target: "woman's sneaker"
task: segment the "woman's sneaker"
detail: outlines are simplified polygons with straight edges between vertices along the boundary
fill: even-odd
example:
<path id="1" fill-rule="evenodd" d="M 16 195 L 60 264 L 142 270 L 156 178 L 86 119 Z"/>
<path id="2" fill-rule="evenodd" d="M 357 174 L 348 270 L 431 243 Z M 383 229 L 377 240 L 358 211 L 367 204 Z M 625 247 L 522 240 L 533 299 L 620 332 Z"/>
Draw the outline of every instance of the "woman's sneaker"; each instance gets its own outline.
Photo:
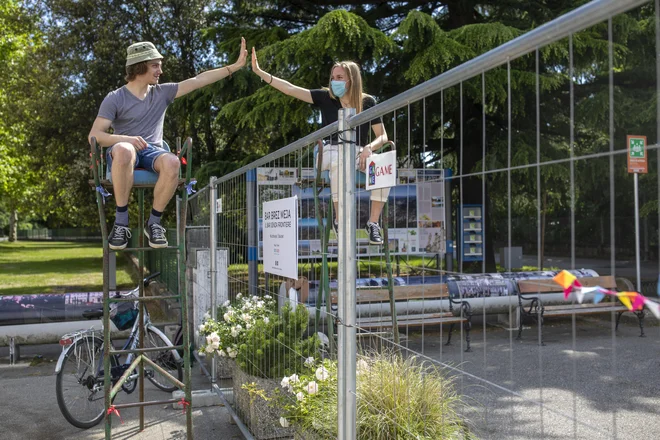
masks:
<path id="1" fill-rule="evenodd" d="M 144 232 L 148 239 L 149 246 L 152 248 L 164 248 L 168 246 L 168 242 L 165 235 L 166 229 L 157 223 L 152 223 L 154 224 L 148 225 L 144 228 Z"/>
<path id="2" fill-rule="evenodd" d="M 120 250 L 125 249 L 128 243 L 128 239 L 132 236 L 131 235 L 130 229 L 126 226 L 114 224 L 109 236 L 108 240 L 109 244 L 109 248 L 113 250 Z"/>
<path id="3" fill-rule="evenodd" d="M 383 239 L 381 235 L 381 231 L 380 226 L 376 223 L 372 222 L 368 222 L 365 228 L 367 233 L 369 237 L 369 243 L 373 245 L 383 245 Z"/>

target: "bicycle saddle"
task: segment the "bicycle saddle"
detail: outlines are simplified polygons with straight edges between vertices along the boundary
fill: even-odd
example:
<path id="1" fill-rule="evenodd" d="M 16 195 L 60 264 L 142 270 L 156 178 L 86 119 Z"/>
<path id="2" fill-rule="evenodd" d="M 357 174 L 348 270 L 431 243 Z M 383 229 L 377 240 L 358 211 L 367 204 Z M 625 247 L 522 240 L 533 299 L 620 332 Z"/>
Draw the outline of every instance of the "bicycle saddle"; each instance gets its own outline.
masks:
<path id="1" fill-rule="evenodd" d="M 91 319 L 97 319 L 103 317 L 103 309 L 95 309 L 93 310 L 87 310 L 83 311 L 82 315 L 84 318 Z"/>

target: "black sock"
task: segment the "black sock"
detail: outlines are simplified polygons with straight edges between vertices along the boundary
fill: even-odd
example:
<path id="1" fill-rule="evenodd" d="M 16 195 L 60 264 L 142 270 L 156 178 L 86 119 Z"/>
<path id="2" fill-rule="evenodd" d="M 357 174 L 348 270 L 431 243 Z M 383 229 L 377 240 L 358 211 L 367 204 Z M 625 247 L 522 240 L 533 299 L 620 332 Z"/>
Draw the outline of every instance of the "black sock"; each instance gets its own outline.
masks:
<path id="1" fill-rule="evenodd" d="M 117 206 L 116 209 L 116 213 L 115 224 L 123 226 L 128 226 L 129 222 L 128 208 L 128 204 L 124 206 Z"/>
<path id="2" fill-rule="evenodd" d="M 155 223 L 160 224 L 162 214 L 163 213 L 152 208 L 152 210 L 149 218 L 147 224 L 149 226 Z"/>

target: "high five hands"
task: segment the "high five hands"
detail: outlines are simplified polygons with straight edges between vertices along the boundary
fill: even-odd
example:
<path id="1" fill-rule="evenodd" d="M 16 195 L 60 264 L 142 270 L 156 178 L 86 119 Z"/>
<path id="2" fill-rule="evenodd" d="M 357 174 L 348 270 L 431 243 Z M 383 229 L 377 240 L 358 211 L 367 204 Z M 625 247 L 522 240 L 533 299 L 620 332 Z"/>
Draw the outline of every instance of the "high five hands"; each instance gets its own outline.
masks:
<path id="1" fill-rule="evenodd" d="M 252 68 L 253 72 L 259 76 L 262 80 L 267 82 L 270 83 L 270 79 L 272 78 L 269 74 L 263 71 L 259 66 L 257 58 L 256 51 L 254 47 L 252 47 Z"/>
<path id="2" fill-rule="evenodd" d="M 231 70 L 233 71 L 238 70 L 246 65 L 247 56 L 246 41 L 244 37 L 241 37 L 241 44 L 240 49 L 239 56 L 237 60 L 233 65 L 234 69 Z"/>

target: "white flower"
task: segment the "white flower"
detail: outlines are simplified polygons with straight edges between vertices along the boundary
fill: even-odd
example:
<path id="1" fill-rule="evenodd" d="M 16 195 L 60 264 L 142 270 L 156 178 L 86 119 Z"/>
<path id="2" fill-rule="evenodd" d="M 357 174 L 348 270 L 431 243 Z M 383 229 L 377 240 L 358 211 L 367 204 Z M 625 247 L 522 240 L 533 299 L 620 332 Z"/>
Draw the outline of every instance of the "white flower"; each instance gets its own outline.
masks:
<path id="1" fill-rule="evenodd" d="M 223 307 L 228 307 L 230 305 L 230 301 L 228 300 L 227 300 L 223 303 Z"/>
<path id="2" fill-rule="evenodd" d="M 211 353 L 215 350 L 214 349 L 211 345 L 207 345 L 205 349 L 205 350 L 207 353 Z"/>
<path id="3" fill-rule="evenodd" d="M 264 298 L 266 299 L 270 299 L 273 297 L 270 295 L 265 295 Z"/>
<path id="4" fill-rule="evenodd" d="M 310 381 L 306 387 L 304 389 L 311 395 L 316 394 L 318 391 L 318 384 L 314 381 Z"/>
<path id="5" fill-rule="evenodd" d="M 245 313 L 242 315 L 242 319 L 246 322 L 249 322 L 251 320 L 251 316 L 249 314 Z"/>
<path id="6" fill-rule="evenodd" d="M 280 422 L 281 426 L 285 428 L 289 427 L 289 423 L 287 419 L 283 417 L 280 417 Z"/>
<path id="7" fill-rule="evenodd" d="M 219 346 L 219 342 L 213 342 L 211 345 L 211 346 L 214 350 L 218 350 Z"/>
<path id="8" fill-rule="evenodd" d="M 242 293 L 239 292 L 236 297 L 238 299 L 240 299 L 242 297 Z"/>
<path id="9" fill-rule="evenodd" d="M 230 313 L 228 312 L 227 312 L 223 315 L 224 321 L 229 321 L 231 317 Z"/>
<path id="10" fill-rule="evenodd" d="M 239 333 L 239 331 L 237 327 L 232 327 L 231 330 L 231 336 L 233 337 L 237 337 Z"/>
<path id="11" fill-rule="evenodd" d="M 200 324 L 199 327 L 199 331 L 202 332 L 204 331 L 205 326 L 204 324 Z"/>
<path id="12" fill-rule="evenodd" d="M 288 388 L 289 386 L 289 377 L 284 377 L 281 382 L 281 387 L 284 388 Z"/>
<path id="13" fill-rule="evenodd" d="M 209 335 L 210 337 L 212 342 L 215 343 L 219 342 L 220 340 L 220 338 L 217 332 L 213 332 Z"/>
<path id="14" fill-rule="evenodd" d="M 249 323 L 246 324 L 246 329 L 248 330 L 250 329 L 252 325 Z"/>
<path id="15" fill-rule="evenodd" d="M 269 319 L 268 317 L 264 317 L 263 320 L 264 323 L 267 324 L 269 323 Z"/>
<path id="16" fill-rule="evenodd" d="M 325 367 L 322 366 L 317 369 L 315 374 L 318 381 L 323 381 L 329 378 L 329 373 Z"/>
<path id="17" fill-rule="evenodd" d="M 224 350 L 220 350 L 219 353 L 220 356 L 222 357 L 226 357 L 227 355 L 225 351 Z"/>
<path id="18" fill-rule="evenodd" d="M 289 377 L 290 384 L 291 383 L 298 383 L 299 381 L 299 376 L 296 374 L 294 374 Z"/>
<path id="19" fill-rule="evenodd" d="M 296 395 L 297 400 L 300 401 L 304 400 L 304 394 L 302 392 L 298 392 Z"/>
<path id="20" fill-rule="evenodd" d="M 258 308 L 263 308 L 264 306 L 264 302 L 262 301 L 258 301 L 256 305 L 257 305 Z"/>
<path id="21" fill-rule="evenodd" d="M 304 362 L 305 366 L 309 367 L 313 366 L 315 361 L 314 357 L 308 357 Z"/>
<path id="22" fill-rule="evenodd" d="M 231 358 L 236 358 L 237 356 L 237 351 L 231 348 L 227 350 L 228 352 L 228 356 Z"/>
<path id="23" fill-rule="evenodd" d="M 211 336 L 212 335 L 207 335 L 206 338 L 207 345 L 208 343 L 209 345 L 213 342 Z"/>
<path id="24" fill-rule="evenodd" d="M 203 317 L 205 321 L 206 320 L 209 320 L 211 318 L 211 314 L 210 316 L 209 312 L 206 312 Z"/>
<path id="25" fill-rule="evenodd" d="M 236 327 L 236 329 L 240 332 L 243 328 L 239 323 Z"/>

